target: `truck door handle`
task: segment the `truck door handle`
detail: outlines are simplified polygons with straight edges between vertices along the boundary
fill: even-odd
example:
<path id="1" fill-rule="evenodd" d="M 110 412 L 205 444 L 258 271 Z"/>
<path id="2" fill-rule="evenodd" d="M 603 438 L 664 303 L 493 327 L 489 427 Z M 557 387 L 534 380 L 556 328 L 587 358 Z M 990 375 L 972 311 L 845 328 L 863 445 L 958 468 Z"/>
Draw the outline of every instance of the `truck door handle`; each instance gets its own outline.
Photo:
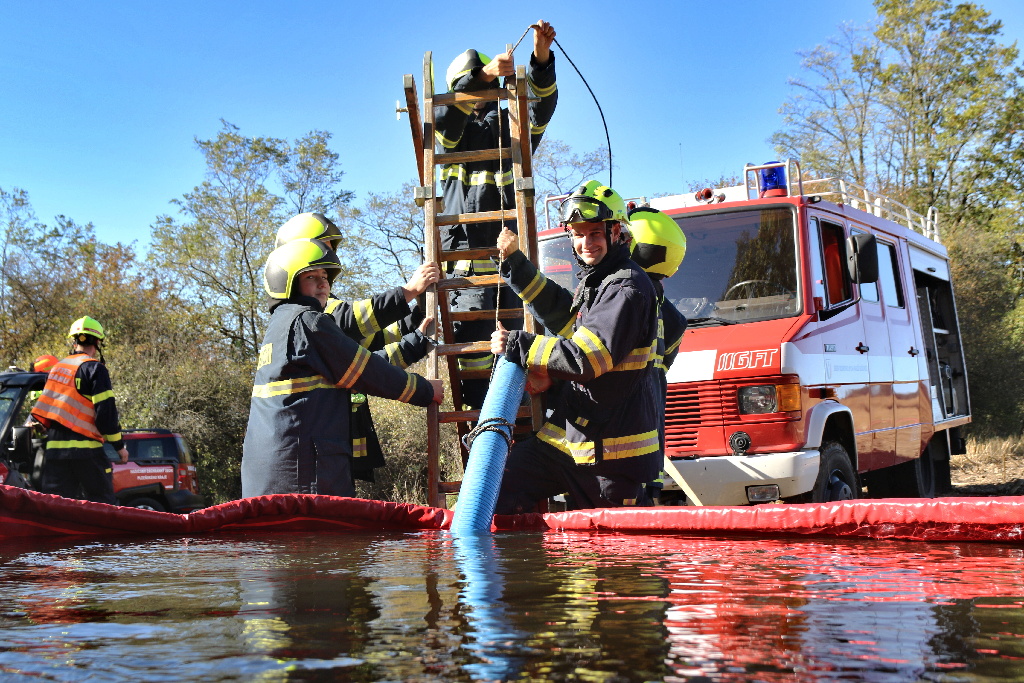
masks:
<path id="1" fill-rule="evenodd" d="M 915 348 L 911 346 L 908 352 L 911 356 L 916 356 L 920 354 L 920 350 Z"/>
<path id="2" fill-rule="evenodd" d="M 862 342 L 855 347 L 861 354 L 866 353 L 869 351 L 869 347 Z"/>

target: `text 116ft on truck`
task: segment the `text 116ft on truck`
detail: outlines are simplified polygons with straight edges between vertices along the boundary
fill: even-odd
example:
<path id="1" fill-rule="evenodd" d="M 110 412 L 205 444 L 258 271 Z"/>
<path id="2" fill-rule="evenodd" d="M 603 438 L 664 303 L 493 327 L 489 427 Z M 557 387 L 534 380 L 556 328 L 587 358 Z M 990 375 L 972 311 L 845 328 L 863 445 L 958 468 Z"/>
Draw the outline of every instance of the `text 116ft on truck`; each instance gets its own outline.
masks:
<path id="1" fill-rule="evenodd" d="M 950 455 L 963 452 L 962 426 L 970 421 L 967 378 L 946 248 L 940 242 L 934 209 L 925 217 L 892 200 L 840 179 L 802 180 L 798 161 L 744 167 L 744 186 L 652 199 L 650 204 L 675 219 L 688 239 L 685 259 L 678 272 L 664 283 L 666 295 L 689 321 L 677 357 L 667 376 L 665 499 L 700 505 L 736 505 L 770 501 L 819 502 L 856 497 L 863 483 L 871 496 L 931 497 L 950 484 Z M 540 232 L 542 270 L 569 287 L 573 261 L 560 228 Z"/>

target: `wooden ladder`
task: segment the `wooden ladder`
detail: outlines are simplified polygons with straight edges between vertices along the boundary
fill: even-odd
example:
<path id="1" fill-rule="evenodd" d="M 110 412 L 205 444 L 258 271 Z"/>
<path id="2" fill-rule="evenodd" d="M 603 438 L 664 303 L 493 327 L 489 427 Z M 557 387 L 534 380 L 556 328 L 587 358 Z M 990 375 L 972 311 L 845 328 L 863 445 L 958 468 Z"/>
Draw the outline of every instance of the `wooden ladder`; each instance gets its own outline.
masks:
<path id="1" fill-rule="evenodd" d="M 425 260 L 442 264 L 453 261 L 497 257 L 497 247 L 445 251 L 441 249 L 439 226 L 465 224 L 470 231 L 474 223 L 503 220 L 517 222 L 521 249 L 536 265 L 538 255 L 526 72 L 525 66 L 517 66 L 515 79 L 508 79 L 506 87 L 469 93 L 434 94 L 432 53 L 426 52 L 423 66 L 423 100 L 420 108 L 413 75 L 404 75 L 405 97 L 421 185 L 416 190 L 416 203 L 424 208 Z M 427 408 L 428 464 L 428 505 L 446 508 L 446 494 L 459 492 L 461 481 L 440 482 L 440 424 L 456 423 L 464 467 L 468 454 L 461 440 L 479 419 L 479 410 L 458 410 L 463 405 L 460 380 L 473 378 L 472 372 L 461 372 L 458 366 L 458 356 L 491 351 L 489 340 L 454 344 L 453 321 L 495 319 L 495 310 L 450 311 L 447 293 L 451 290 L 498 286 L 500 275 L 446 278 L 426 291 L 426 312 L 438 319 L 445 343 L 436 345 L 427 358 L 427 378 L 439 379 L 439 356 L 447 359 L 453 406 L 456 410 L 446 411 L 434 404 Z M 439 165 L 511 158 L 515 193 L 515 206 L 504 210 L 461 214 L 444 214 L 443 200 L 436 193 L 436 169 Z M 511 147 L 462 152 L 435 153 L 434 106 L 502 100 L 507 101 Z M 543 414 L 540 397 L 534 397 L 530 405 L 519 408 L 518 418 L 531 418 L 533 429 L 539 429 Z M 524 318 L 524 330 L 536 331 L 536 322 L 523 308 L 498 311 L 501 319 Z"/>

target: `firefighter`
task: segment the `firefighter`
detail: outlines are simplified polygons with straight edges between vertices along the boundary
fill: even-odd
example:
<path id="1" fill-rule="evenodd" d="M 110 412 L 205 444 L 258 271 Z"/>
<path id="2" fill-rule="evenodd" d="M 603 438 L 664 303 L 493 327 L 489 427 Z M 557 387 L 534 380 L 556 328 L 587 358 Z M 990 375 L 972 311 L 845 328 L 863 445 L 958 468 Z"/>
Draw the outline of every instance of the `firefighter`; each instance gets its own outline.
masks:
<path id="1" fill-rule="evenodd" d="M 30 371 L 35 372 L 44 372 L 48 373 L 59 361 L 55 356 L 48 354 L 43 354 L 34 359 L 31 365 Z"/>
<path id="2" fill-rule="evenodd" d="M 535 435 L 514 444 L 504 473 L 496 509 L 500 515 L 531 511 L 540 500 L 568 491 L 570 504 L 575 509 L 647 504 L 646 483 L 656 478 L 660 469 L 659 406 L 661 392 L 656 365 L 659 321 L 656 292 L 650 278 L 629 257 L 628 246 L 620 239 L 627 218 L 625 204 L 616 191 L 592 179 L 563 201 L 558 213 L 581 267 L 581 281 L 574 294 L 549 280 L 518 250 L 518 238 L 510 229 L 502 232 L 497 243 L 503 259 L 501 276 L 519 293 L 548 332 L 544 335 L 499 328 L 491 337 L 491 351 L 528 370 L 533 391 L 547 387 L 548 420 Z"/>
<path id="3" fill-rule="evenodd" d="M 415 299 L 440 278 L 440 270 L 436 264 L 422 264 L 404 287 L 397 287 L 369 298 L 351 304 L 330 296 L 324 311 L 332 316 L 344 333 L 364 347 L 403 369 L 426 356 L 432 346 L 432 340 L 425 334 L 435 319 L 425 316 Z M 385 466 L 385 459 L 376 432 L 366 395 L 357 392 L 352 394 L 351 409 L 351 436 L 353 447 L 353 474 L 355 478 L 374 482 L 374 468 Z M 298 239 L 321 239 L 336 253 L 342 237 L 339 228 L 322 213 L 307 212 L 294 216 L 279 228 L 276 238 L 276 247 Z"/>
<path id="4" fill-rule="evenodd" d="M 656 364 L 658 368 L 662 400 L 658 403 L 661 410 L 659 424 L 662 459 L 665 447 L 665 418 L 664 409 L 667 399 L 667 372 L 677 355 L 687 321 L 670 300 L 666 298 L 662 281 L 676 273 L 685 255 L 686 249 L 686 238 L 676 221 L 662 212 L 649 207 L 638 207 L 629 212 L 630 251 L 632 260 L 642 267 L 651 279 L 657 293 L 660 319 L 658 357 Z M 659 477 L 648 485 L 648 494 L 657 503 L 659 499 L 665 473 L 661 472 Z"/>
<path id="5" fill-rule="evenodd" d="M 73 322 L 68 333 L 72 352 L 50 370 L 42 393 L 31 412 L 32 419 L 46 429 L 47 437 L 40 490 L 46 493 L 116 505 L 112 479 L 112 467 L 104 450 L 104 442 L 109 443 L 119 455 L 121 463 L 127 463 L 129 455 L 122 439 L 119 418 L 110 378 L 102 357 L 101 344 L 105 337 L 102 324 L 87 315 Z"/>
<path id="6" fill-rule="evenodd" d="M 445 214 L 458 214 L 515 208 L 512 161 L 508 153 L 505 159 L 446 164 L 441 171 Z M 465 152 L 499 147 L 510 148 L 508 111 L 494 101 L 435 107 L 435 137 L 443 152 Z M 527 79 L 531 96 L 540 99 L 529 103 L 530 138 L 533 151 L 539 144 L 557 104 L 554 55 L 550 49 L 556 30 L 543 19 L 534 25 L 533 49 Z M 446 82 L 451 92 L 468 93 L 498 87 L 498 78 L 515 75 L 512 55 L 503 52 L 492 59 L 470 48 L 458 56 L 447 69 Z M 503 226 L 501 221 L 440 226 L 442 249 L 447 250 L 491 248 Z M 494 356 L 486 354 L 459 355 L 462 403 L 469 408 L 481 408 Z M 498 287 L 451 290 L 449 296 L 450 310 L 458 312 L 497 308 Z M 490 259 L 467 259 L 448 263 L 447 270 L 451 277 L 482 276 L 496 273 L 496 267 Z M 481 341 L 488 338 L 494 327 L 493 323 L 481 320 L 453 322 L 455 342 Z M 501 288 L 500 309 L 521 308 L 522 302 L 506 288 Z"/>
<path id="7" fill-rule="evenodd" d="M 351 390 L 424 406 L 443 400 L 443 388 L 439 380 L 431 381 L 397 368 L 364 349 L 343 333 L 332 317 L 324 313 L 333 280 L 340 272 L 340 262 L 327 243 L 314 239 L 299 239 L 285 244 L 271 252 L 264 269 L 264 288 L 270 298 L 270 319 L 258 359 L 242 462 L 242 491 L 244 498 L 275 493 L 313 493 L 353 497 L 352 450 L 349 420 L 337 418 L 349 414 Z"/>

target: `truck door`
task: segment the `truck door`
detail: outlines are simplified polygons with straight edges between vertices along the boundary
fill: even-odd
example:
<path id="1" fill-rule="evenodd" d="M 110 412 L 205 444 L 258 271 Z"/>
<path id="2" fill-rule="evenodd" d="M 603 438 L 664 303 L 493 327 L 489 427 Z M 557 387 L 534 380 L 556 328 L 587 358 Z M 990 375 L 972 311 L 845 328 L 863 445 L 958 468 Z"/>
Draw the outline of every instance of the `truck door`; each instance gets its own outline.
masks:
<path id="1" fill-rule="evenodd" d="M 920 455 L 921 429 L 920 409 L 921 375 L 917 358 L 921 353 L 921 345 L 914 325 L 907 287 L 909 268 L 907 259 L 897 243 L 878 239 L 879 286 L 881 291 L 881 301 L 888 326 L 893 374 L 893 398 L 896 463 Z"/>
<path id="2" fill-rule="evenodd" d="M 887 313 L 879 293 L 879 282 L 860 284 L 860 306 L 864 328 L 864 343 L 858 349 L 868 362 L 871 443 L 869 448 L 872 468 L 895 465 L 896 437 L 894 411 L 893 368 L 890 335 L 887 323 Z M 882 263 L 883 242 L 879 241 L 879 262 Z M 853 231 L 864 233 L 862 229 Z"/>
<path id="3" fill-rule="evenodd" d="M 881 466 L 874 462 L 872 438 L 869 428 L 871 423 L 871 409 L 868 387 L 869 370 L 867 358 L 861 350 L 866 344 L 864 326 L 859 307 L 853 304 L 853 287 L 846 269 L 845 229 L 837 222 L 823 216 L 811 218 L 811 230 L 817 233 L 819 245 L 818 257 L 822 266 L 824 297 L 819 306 L 817 335 L 822 345 L 826 384 L 835 389 L 837 401 L 851 409 L 856 434 L 857 456 L 857 470 Z"/>

